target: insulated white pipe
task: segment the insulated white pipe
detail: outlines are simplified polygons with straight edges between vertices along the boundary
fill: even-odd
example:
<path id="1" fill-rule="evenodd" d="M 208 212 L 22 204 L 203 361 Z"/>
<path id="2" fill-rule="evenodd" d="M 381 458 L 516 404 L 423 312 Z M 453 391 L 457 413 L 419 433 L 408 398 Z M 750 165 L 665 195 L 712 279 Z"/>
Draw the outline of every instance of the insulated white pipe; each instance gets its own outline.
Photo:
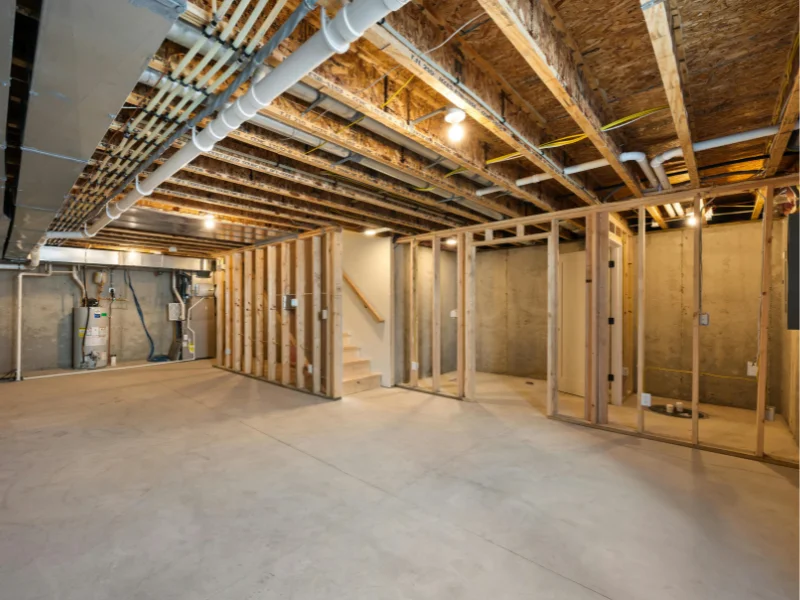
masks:
<path id="1" fill-rule="evenodd" d="M 733 134 L 699 142 L 692 144 L 692 149 L 696 152 L 727 146 L 742 142 L 754 140 L 775 135 L 781 130 L 779 125 L 756 129 L 751 131 Z M 667 190 L 673 189 L 671 185 L 663 165 L 667 161 L 678 157 L 683 156 L 683 151 L 680 147 L 670 149 L 655 157 L 649 162 L 656 175 L 661 185 L 662 189 Z M 800 122 L 794 126 L 795 130 L 800 128 Z"/>
<path id="2" fill-rule="evenodd" d="M 213 149 L 214 145 L 255 115 L 303 77 L 336 53 L 346 53 L 350 44 L 362 36 L 367 29 L 389 14 L 405 5 L 408 0 L 356 0 L 341 9 L 334 19 L 329 22 L 323 16 L 321 29 L 265 77 L 250 87 L 247 93 L 223 111 L 200 133 L 192 131 L 192 143 L 185 145 L 157 169 L 141 185 L 137 179 L 134 189 L 121 200 L 113 204 L 107 204 L 105 213 L 83 232 L 85 236 L 93 236 L 136 204 L 138 200 L 151 194 L 158 187 L 198 156 Z M 48 231 L 48 237 L 63 237 L 63 232 L 52 235 Z"/>
<path id="3" fill-rule="evenodd" d="M 81 291 L 81 300 L 84 301 L 87 297 L 86 289 L 83 283 L 78 275 L 77 267 L 73 266 L 71 273 L 71 277 L 78 286 Z"/>
<path id="4" fill-rule="evenodd" d="M 194 330 L 191 326 L 191 314 L 192 310 L 200 304 L 207 298 L 201 297 L 198 301 L 190 306 L 187 312 L 186 319 L 186 326 L 187 330 L 190 334 L 191 343 L 190 347 L 191 359 L 189 360 L 195 360 L 196 356 L 195 348 L 196 334 Z"/>
<path id="5" fill-rule="evenodd" d="M 569 166 L 563 169 L 564 174 L 568 175 L 598 168 L 608 166 L 608 161 L 604 159 L 599 159 L 577 165 Z M 542 173 L 520 178 L 514 183 L 519 186 L 531 184 L 551 179 L 554 177 L 547 173 Z M 481 189 L 476 192 L 478 196 L 482 196 L 503 190 L 504 188 L 497 186 Z M 633 154 L 642 154 L 640 153 L 630 153 Z"/>

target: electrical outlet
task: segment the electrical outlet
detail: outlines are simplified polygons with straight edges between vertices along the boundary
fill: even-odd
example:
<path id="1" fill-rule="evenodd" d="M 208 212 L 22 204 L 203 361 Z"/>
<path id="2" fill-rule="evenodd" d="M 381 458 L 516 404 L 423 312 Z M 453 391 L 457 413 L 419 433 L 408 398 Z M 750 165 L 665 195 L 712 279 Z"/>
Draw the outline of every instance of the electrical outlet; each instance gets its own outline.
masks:
<path id="1" fill-rule="evenodd" d="M 709 313 L 701 313 L 699 316 L 699 322 L 700 326 L 709 326 L 710 322 L 710 318 Z"/>
<path id="2" fill-rule="evenodd" d="M 650 393 L 642 393 L 641 398 L 641 405 L 644 407 L 649 407 L 651 406 L 652 398 Z"/>
<path id="3" fill-rule="evenodd" d="M 629 371 L 628 367 L 623 367 L 622 373 L 624 378 L 629 376 Z"/>
<path id="4" fill-rule="evenodd" d="M 750 377 L 757 377 L 758 373 L 758 366 L 755 362 L 751 361 L 747 361 L 747 376 Z"/>
<path id="5" fill-rule="evenodd" d="M 309 364 L 308 366 L 307 364 L 307 370 L 308 374 L 313 374 L 313 365 Z"/>

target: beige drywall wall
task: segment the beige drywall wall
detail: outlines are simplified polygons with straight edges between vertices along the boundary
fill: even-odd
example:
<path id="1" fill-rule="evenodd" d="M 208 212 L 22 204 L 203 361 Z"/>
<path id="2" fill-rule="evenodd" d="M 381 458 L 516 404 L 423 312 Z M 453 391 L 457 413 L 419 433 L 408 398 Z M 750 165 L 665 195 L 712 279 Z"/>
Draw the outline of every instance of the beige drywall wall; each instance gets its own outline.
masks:
<path id="1" fill-rule="evenodd" d="M 370 360 L 372 372 L 381 372 L 381 382 L 383 386 L 392 386 L 392 350 L 391 346 L 392 320 L 391 308 L 392 268 L 392 243 L 389 237 L 370 237 L 357 233 L 345 231 L 343 235 L 343 269 L 384 319 L 383 323 L 377 323 L 347 283 L 343 283 L 343 321 L 344 331 L 350 333 L 354 344 L 361 348 L 361 356 Z"/>

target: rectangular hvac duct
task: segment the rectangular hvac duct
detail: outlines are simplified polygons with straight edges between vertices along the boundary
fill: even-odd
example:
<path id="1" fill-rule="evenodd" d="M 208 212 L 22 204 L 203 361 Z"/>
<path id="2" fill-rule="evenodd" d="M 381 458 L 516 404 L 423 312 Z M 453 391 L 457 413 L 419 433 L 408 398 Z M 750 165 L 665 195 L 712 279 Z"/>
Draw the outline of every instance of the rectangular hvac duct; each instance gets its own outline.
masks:
<path id="1" fill-rule="evenodd" d="M 39 32 L 23 140 L 22 155 L 14 218 L 4 259 L 24 260 L 44 234 L 117 113 L 174 22 L 186 7 L 186 0 L 43 0 Z"/>
<path id="2" fill-rule="evenodd" d="M 4 1 L 0 3 L 0 213 L 2 213 L 2 202 L 4 195 L 6 178 L 5 165 L 6 131 L 11 69 L 14 25 L 15 21 L 15 2 Z M 0 247 L 5 240 L 5 236 L 2 223 L 0 221 Z"/>
<path id="3" fill-rule="evenodd" d="M 185 257 L 166 255 L 134 253 L 120 251 L 67 247 L 45 246 L 41 249 L 40 258 L 41 262 L 63 264 L 106 266 L 125 268 L 143 268 L 194 271 L 214 271 L 216 267 L 216 261 L 212 259 Z"/>

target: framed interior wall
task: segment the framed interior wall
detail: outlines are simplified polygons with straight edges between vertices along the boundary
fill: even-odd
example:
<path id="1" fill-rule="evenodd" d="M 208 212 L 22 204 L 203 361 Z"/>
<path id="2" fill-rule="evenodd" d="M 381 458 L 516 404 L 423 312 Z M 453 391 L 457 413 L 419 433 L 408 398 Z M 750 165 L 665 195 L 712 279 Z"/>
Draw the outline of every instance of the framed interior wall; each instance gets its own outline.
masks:
<path id="1" fill-rule="evenodd" d="M 800 352 L 796 337 L 785 331 L 785 303 L 778 271 L 783 269 L 782 253 L 775 250 L 774 218 L 774 188 L 791 184 L 790 176 L 754 182 L 741 182 L 707 190 L 683 191 L 454 229 L 398 239 L 396 265 L 405 271 L 404 285 L 398 286 L 396 300 L 402 304 L 404 342 L 396 355 L 403 365 L 402 384 L 423 391 L 451 393 L 462 400 L 476 400 L 477 363 L 476 300 L 476 265 L 476 254 L 492 248 L 535 244 L 540 252 L 547 247 L 547 273 L 541 283 L 547 290 L 547 333 L 531 343 L 545 343 L 547 351 L 544 409 L 548 416 L 591 426 L 725 453 L 768 460 L 782 464 L 797 465 L 797 357 Z M 703 309 L 703 271 L 718 267 L 703 263 L 703 238 L 737 225 L 718 225 L 708 234 L 708 222 L 678 230 L 648 231 L 647 209 L 667 203 L 692 201 L 696 214 L 701 214 L 710 197 L 756 190 L 756 185 L 765 191 L 764 218 L 741 227 L 758 228 L 759 252 L 747 275 L 757 296 L 758 315 L 746 325 L 754 342 L 752 354 L 758 375 L 745 374 L 738 358 L 728 370 L 710 362 L 712 336 Z M 425 359 L 421 357 L 440 342 L 432 330 L 430 344 L 420 329 L 420 302 L 441 303 L 441 286 L 438 300 L 419 295 L 419 252 L 441 253 L 441 242 L 456 239 L 457 283 L 457 364 L 455 383 L 450 390 L 442 390 L 441 371 L 422 372 Z M 701 423 L 701 411 L 711 399 L 703 380 L 711 377 L 747 380 L 754 391 L 752 414 L 746 424 L 753 446 L 720 444 Z M 648 281 L 661 277 L 672 288 L 683 288 L 684 296 L 676 305 L 680 314 L 683 339 L 678 347 L 679 361 L 675 368 L 658 364 L 661 342 L 653 336 L 653 327 L 663 320 L 658 288 L 648 295 Z M 653 409 L 665 400 L 652 392 L 658 389 L 658 371 L 676 370 L 685 381 L 685 396 L 670 403 L 674 411 L 679 401 L 685 413 L 680 422 L 685 431 L 675 436 L 657 425 L 665 417 Z M 583 410 L 567 411 L 560 379 L 579 359 L 583 364 L 583 397 L 572 390 Z M 660 271 L 663 260 L 678 261 L 661 243 L 676 235 L 684 236 L 681 279 L 675 285 Z M 775 409 L 785 423 L 794 445 L 793 452 L 775 452 L 770 447 Z M 574 328 L 575 321 L 583 321 L 583 351 L 565 353 L 559 345 L 566 322 Z M 578 228 L 584 236 L 583 260 L 565 257 L 573 236 L 560 234 Z M 630 229 L 614 212 L 632 210 L 638 217 Z M 584 280 L 565 279 L 564 271 L 584 268 Z M 583 302 L 572 302 L 583 287 Z M 706 306 L 713 305 L 707 289 Z M 577 305 L 582 318 L 574 318 Z M 725 294 L 723 285 L 714 294 Z"/>
<path id="2" fill-rule="evenodd" d="M 219 256 L 216 274 L 217 314 L 217 366 L 231 371 L 302 391 L 334 399 L 342 396 L 343 343 L 342 324 L 342 231 L 338 228 L 326 228 L 288 237 Z"/>

